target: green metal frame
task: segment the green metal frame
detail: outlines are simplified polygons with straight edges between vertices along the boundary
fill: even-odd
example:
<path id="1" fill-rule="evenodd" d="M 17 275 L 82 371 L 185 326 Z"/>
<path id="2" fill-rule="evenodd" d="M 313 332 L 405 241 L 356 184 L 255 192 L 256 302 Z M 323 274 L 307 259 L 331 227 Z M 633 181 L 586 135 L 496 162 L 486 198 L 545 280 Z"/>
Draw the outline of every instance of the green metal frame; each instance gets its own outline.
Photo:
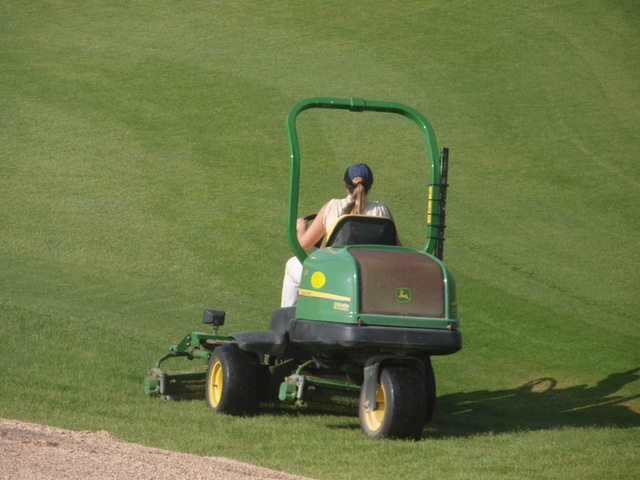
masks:
<path id="1" fill-rule="evenodd" d="M 438 212 L 438 202 L 440 198 L 440 168 L 439 157 L 435 134 L 432 127 L 425 117 L 415 109 L 396 102 L 371 101 L 358 98 L 351 98 L 347 99 L 322 97 L 313 97 L 298 102 L 290 110 L 285 123 L 290 155 L 289 196 L 287 222 L 287 236 L 290 247 L 297 258 L 303 263 L 308 255 L 297 240 L 296 221 L 298 214 L 300 171 L 300 152 L 296 124 L 296 118 L 301 112 L 313 108 L 341 109 L 356 112 L 383 112 L 403 115 L 417 124 L 425 137 L 427 151 L 430 170 L 430 184 L 427 211 L 427 239 L 423 251 L 429 254 L 433 254 L 436 248 L 438 233 L 438 216 L 431 214 Z"/>
<path id="2" fill-rule="evenodd" d="M 294 404 L 298 406 L 307 406 L 311 404 L 321 404 L 357 408 L 361 390 L 361 384 L 346 380 L 350 369 L 350 365 L 344 365 L 340 368 L 345 372 L 345 380 L 322 377 L 314 375 L 305 369 L 315 366 L 315 361 L 309 361 L 299 366 L 295 373 L 285 378 L 279 389 L 279 400 L 285 403 Z"/>
<path id="3" fill-rule="evenodd" d="M 206 359 L 212 350 L 217 346 L 223 343 L 236 343 L 231 337 L 222 335 L 201 333 L 199 332 L 193 332 L 188 334 L 176 345 L 170 346 L 170 352 L 161 358 L 155 363 L 158 368 L 162 362 L 169 358 L 181 356 L 185 356 L 191 359 L 197 358 Z"/>
<path id="4" fill-rule="evenodd" d="M 149 373 L 144 383 L 144 390 L 147 395 L 162 395 L 174 398 L 184 398 L 204 394 L 206 373 L 206 361 L 213 350 L 218 346 L 227 343 L 236 343 L 231 337 L 222 335 L 192 332 L 184 337 L 178 344 L 170 346 L 168 353 L 156 361 L 155 367 Z M 205 361 L 202 365 L 179 369 L 171 368 L 160 369 L 162 362 L 175 357 L 185 357 L 189 360 L 200 359 Z"/>

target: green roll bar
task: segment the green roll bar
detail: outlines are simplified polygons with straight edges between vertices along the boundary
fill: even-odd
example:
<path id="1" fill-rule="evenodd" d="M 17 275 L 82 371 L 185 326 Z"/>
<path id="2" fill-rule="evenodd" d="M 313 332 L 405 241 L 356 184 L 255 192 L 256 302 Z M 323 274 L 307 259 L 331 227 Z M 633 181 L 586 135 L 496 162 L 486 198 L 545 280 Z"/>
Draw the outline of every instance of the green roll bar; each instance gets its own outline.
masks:
<path id="1" fill-rule="evenodd" d="M 296 126 L 296 117 L 303 111 L 313 108 L 323 108 L 349 110 L 355 112 L 362 112 L 367 111 L 393 113 L 399 114 L 409 118 L 418 125 L 425 138 L 430 169 L 430 184 L 427 211 L 427 240 L 423 249 L 426 253 L 433 254 L 436 247 L 438 235 L 438 217 L 440 193 L 440 164 L 435 134 L 432 127 L 425 117 L 415 109 L 399 103 L 378 101 L 371 101 L 358 98 L 343 99 L 339 98 L 314 97 L 299 101 L 290 110 L 286 119 L 286 130 L 290 154 L 289 195 L 287 221 L 287 236 L 290 247 L 297 258 L 303 263 L 308 255 L 298 242 L 296 230 L 296 221 L 298 214 L 300 167 L 300 152 Z"/>

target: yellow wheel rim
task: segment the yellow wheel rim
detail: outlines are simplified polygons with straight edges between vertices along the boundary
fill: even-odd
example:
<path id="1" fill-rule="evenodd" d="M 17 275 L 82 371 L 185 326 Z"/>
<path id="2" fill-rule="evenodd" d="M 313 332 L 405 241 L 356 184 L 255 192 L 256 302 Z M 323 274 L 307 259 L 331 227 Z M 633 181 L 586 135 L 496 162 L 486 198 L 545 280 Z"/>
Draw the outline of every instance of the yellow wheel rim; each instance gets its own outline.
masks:
<path id="1" fill-rule="evenodd" d="M 371 431 L 375 431 L 379 430 L 382 425 L 384 417 L 386 404 L 384 391 L 381 385 L 377 383 L 376 394 L 376 405 L 374 409 L 370 412 L 364 412 L 364 420 L 368 429 Z"/>
<path id="2" fill-rule="evenodd" d="M 211 367 L 211 371 L 209 376 L 209 380 L 207 386 L 208 394 L 208 398 L 211 406 L 215 408 L 220 402 L 222 392 L 223 384 L 223 378 L 222 367 L 219 361 L 215 361 Z"/>

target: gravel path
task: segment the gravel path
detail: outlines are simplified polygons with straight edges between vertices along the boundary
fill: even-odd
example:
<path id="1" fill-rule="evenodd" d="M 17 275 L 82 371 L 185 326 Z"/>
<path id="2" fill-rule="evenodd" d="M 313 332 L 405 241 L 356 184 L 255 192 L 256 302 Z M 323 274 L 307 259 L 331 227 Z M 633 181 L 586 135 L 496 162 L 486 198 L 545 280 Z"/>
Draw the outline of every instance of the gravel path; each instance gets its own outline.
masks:
<path id="1" fill-rule="evenodd" d="M 89 479 L 96 480 L 111 479 L 128 480 L 132 479 L 237 480 L 310 480 L 302 477 L 272 470 L 220 457 L 206 457 L 172 452 L 121 441 L 106 431 L 94 432 L 78 432 L 52 427 L 0 418 L 0 480 L 65 479 Z"/>

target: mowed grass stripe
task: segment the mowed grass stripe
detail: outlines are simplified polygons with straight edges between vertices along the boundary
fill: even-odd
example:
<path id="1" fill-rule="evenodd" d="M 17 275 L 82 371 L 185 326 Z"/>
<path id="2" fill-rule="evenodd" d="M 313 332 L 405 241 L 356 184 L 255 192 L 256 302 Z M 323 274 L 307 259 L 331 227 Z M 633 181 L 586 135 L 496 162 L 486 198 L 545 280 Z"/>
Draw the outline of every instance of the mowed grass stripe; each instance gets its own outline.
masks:
<path id="1" fill-rule="evenodd" d="M 247 0 L 230 3 L 26 1 L 0 4 L 0 196 L 0 375 L 0 412 L 2 416 L 78 429 L 106 429 L 126 440 L 203 455 L 221 455 L 317 478 L 633 478 L 638 465 L 639 389 L 637 233 L 639 171 L 639 2 L 498 2 L 493 4 L 401 2 L 280 2 L 276 5 Z M 298 99 L 319 95 L 399 101 L 417 108 L 432 122 L 440 145 L 452 149 L 445 261 L 457 278 L 464 347 L 459 354 L 434 359 L 439 399 L 435 418 L 419 442 L 371 442 L 361 434 L 355 417 L 270 406 L 254 419 L 212 415 L 202 402 L 166 403 L 143 397 L 142 379 L 155 360 L 190 330 L 198 330 L 202 308 L 227 309 L 227 331 L 267 328 L 271 309 L 278 305 L 284 263 L 290 254 L 284 232 L 288 162 L 283 118 Z M 372 196 L 390 204 L 407 244 L 423 243 L 426 172 L 420 135 L 405 119 L 308 111 L 300 120 L 304 167 L 301 215 L 315 211 L 328 197 L 340 195 L 341 172 L 350 161 L 370 162 L 377 177 Z"/>

